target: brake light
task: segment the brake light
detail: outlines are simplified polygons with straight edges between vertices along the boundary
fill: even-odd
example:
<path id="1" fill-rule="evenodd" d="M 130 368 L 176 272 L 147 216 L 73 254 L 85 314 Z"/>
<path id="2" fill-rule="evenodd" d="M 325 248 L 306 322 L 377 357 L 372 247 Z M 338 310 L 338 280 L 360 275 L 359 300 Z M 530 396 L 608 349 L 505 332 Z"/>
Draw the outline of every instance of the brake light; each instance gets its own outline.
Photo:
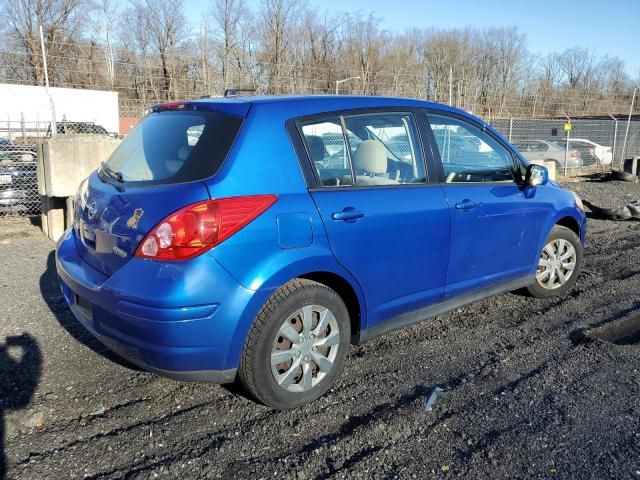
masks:
<path id="1" fill-rule="evenodd" d="M 180 110 L 185 108 L 185 106 L 184 102 L 176 101 L 172 101 L 174 102 L 167 102 L 160 104 L 156 106 L 156 111 L 171 110 Z"/>
<path id="2" fill-rule="evenodd" d="M 137 248 L 135 255 L 139 257 L 173 261 L 190 259 L 212 248 L 221 243 L 241 229 L 269 208 L 277 199 L 277 195 L 256 195 L 252 196 L 233 197 L 210 200 L 196 203 L 183 208 L 170 215 L 158 224 L 143 240 Z"/>

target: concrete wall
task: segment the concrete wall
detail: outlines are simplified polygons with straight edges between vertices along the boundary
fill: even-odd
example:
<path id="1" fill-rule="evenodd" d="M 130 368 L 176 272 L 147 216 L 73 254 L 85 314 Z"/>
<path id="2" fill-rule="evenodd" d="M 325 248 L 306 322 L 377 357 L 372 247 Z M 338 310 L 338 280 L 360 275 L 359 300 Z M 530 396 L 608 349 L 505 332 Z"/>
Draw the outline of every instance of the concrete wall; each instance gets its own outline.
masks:
<path id="1" fill-rule="evenodd" d="M 119 145 L 120 140 L 99 136 L 71 136 L 65 135 L 45 140 L 40 146 L 38 154 L 39 159 L 37 172 L 39 193 L 44 196 L 51 197 L 67 197 L 75 195 L 80 183 L 93 171 L 99 167 L 102 161 L 106 161 L 115 148 Z"/>

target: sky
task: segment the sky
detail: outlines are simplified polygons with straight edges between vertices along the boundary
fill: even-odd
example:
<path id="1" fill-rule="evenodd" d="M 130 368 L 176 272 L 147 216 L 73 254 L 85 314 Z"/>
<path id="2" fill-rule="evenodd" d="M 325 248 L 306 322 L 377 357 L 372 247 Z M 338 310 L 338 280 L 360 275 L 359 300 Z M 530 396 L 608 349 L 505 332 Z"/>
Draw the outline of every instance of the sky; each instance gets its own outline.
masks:
<path id="1" fill-rule="evenodd" d="M 309 0 L 308 4 L 322 12 L 372 12 L 382 20 L 382 28 L 391 31 L 401 31 L 414 27 L 426 28 L 499 27 L 515 26 L 526 35 L 528 50 L 535 54 L 545 55 L 551 52 L 560 52 L 568 48 L 576 46 L 590 49 L 599 55 L 616 56 L 625 61 L 627 71 L 633 78 L 640 72 L 640 0 L 418 0 Z M 185 0 L 186 16 L 195 24 L 199 24 L 203 13 L 208 7 L 209 2 L 198 0 Z M 261 0 L 248 0 L 255 10 Z"/>

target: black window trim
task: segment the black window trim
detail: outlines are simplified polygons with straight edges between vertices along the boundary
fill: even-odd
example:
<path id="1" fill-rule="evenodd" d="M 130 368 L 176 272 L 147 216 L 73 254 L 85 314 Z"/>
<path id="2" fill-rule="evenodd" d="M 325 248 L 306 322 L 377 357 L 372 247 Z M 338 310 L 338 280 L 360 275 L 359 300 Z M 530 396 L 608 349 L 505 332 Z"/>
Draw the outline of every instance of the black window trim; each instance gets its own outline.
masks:
<path id="1" fill-rule="evenodd" d="M 358 189 L 356 190 L 390 188 L 400 188 L 404 187 L 413 188 L 437 185 L 437 181 L 434 177 L 435 171 L 430 170 L 436 164 L 431 156 L 433 149 L 427 147 L 424 136 L 425 132 L 421 120 L 421 107 L 400 107 L 366 107 L 338 110 L 313 114 L 292 118 L 286 122 L 286 128 L 292 143 L 306 183 L 309 191 L 336 191 Z M 380 185 L 354 185 L 345 185 L 327 187 L 321 185 L 302 132 L 302 126 L 311 122 L 320 122 L 326 119 L 339 117 L 342 124 L 345 117 L 370 114 L 387 113 L 412 114 L 419 144 L 419 148 L 425 173 L 425 182 L 415 183 Z M 353 176 L 353 166 L 349 154 L 349 159 Z M 342 125 L 344 136 L 346 130 Z"/>
<path id="2" fill-rule="evenodd" d="M 432 152 L 437 163 L 435 172 L 438 172 L 439 180 L 439 185 L 454 186 L 459 186 L 464 185 L 468 186 L 477 185 L 505 185 L 506 181 L 480 182 L 465 182 L 447 183 L 443 165 L 432 128 L 428 118 L 428 114 L 439 115 L 457 119 L 470 124 L 488 135 L 499 144 L 510 154 L 512 161 L 514 178 L 513 183 L 519 186 L 523 185 L 523 178 L 516 172 L 520 172 L 520 168 L 526 167 L 512 146 L 505 142 L 494 134 L 493 132 L 486 128 L 487 124 L 454 112 L 447 111 L 442 109 L 422 107 L 421 110 L 423 115 L 429 141 L 432 146 Z"/>

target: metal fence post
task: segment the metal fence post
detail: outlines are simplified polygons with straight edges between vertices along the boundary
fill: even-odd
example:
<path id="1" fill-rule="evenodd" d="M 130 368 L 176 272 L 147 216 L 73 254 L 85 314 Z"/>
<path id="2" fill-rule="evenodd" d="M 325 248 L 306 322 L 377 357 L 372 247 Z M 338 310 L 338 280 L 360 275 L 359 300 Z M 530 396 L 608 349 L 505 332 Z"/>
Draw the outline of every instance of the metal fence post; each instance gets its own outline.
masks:
<path id="1" fill-rule="evenodd" d="M 24 139 L 26 136 L 26 132 L 25 121 L 24 112 L 21 112 L 21 128 L 22 138 Z"/>
<path id="2" fill-rule="evenodd" d="M 7 114 L 7 124 L 8 140 L 11 141 L 12 141 L 12 137 L 11 122 L 9 114 Z"/>
<path id="3" fill-rule="evenodd" d="M 624 162 L 626 154 L 627 143 L 632 114 L 636 96 L 637 91 L 637 87 L 634 88 L 630 107 L 628 119 L 625 134 L 621 162 L 621 166 L 620 170 L 624 172 Z"/>
<path id="4" fill-rule="evenodd" d="M 569 148 L 570 134 L 570 130 L 566 130 L 566 142 L 565 155 L 564 159 L 565 159 L 564 171 L 564 175 L 565 179 L 567 177 L 568 165 L 568 156 Z"/>
<path id="5" fill-rule="evenodd" d="M 613 119 L 614 123 L 613 143 L 612 144 L 612 157 L 611 164 L 613 167 L 614 161 L 615 163 L 616 147 L 617 138 L 618 126 L 618 122 L 617 118 L 610 114 L 608 115 Z"/>
<path id="6" fill-rule="evenodd" d="M 569 142 L 570 142 L 570 129 L 565 129 L 566 133 L 566 142 L 564 160 L 565 163 L 564 168 L 564 176 L 565 178 L 567 176 L 568 168 Z M 572 123 L 570 118 L 566 113 L 562 112 L 566 118 L 568 123 Z"/>

